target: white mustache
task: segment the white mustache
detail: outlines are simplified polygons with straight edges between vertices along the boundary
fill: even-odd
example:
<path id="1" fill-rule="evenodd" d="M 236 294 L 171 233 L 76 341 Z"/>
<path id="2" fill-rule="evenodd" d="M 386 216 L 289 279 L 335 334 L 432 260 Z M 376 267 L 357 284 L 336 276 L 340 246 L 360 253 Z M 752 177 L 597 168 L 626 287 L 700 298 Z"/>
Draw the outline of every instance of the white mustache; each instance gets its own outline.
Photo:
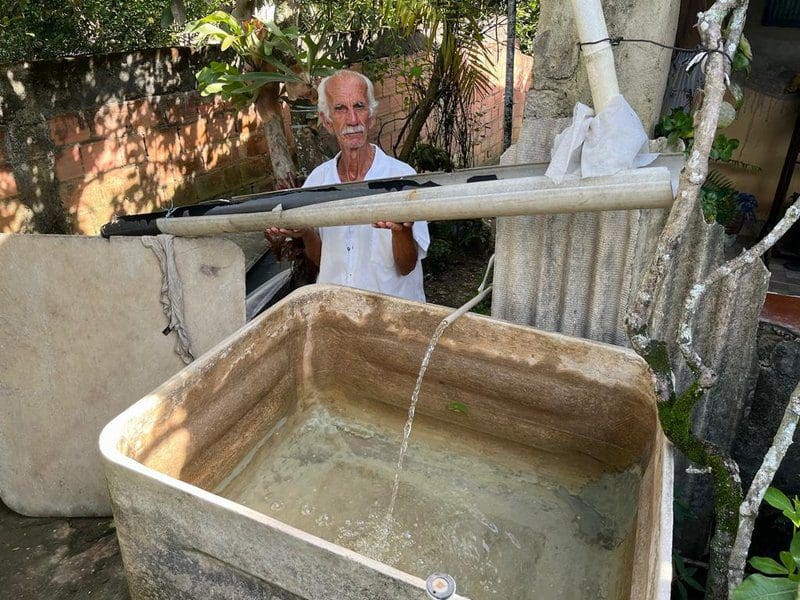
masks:
<path id="1" fill-rule="evenodd" d="M 363 133 L 365 129 L 364 126 L 347 126 L 342 130 L 342 134 L 344 135 L 358 133 Z"/>

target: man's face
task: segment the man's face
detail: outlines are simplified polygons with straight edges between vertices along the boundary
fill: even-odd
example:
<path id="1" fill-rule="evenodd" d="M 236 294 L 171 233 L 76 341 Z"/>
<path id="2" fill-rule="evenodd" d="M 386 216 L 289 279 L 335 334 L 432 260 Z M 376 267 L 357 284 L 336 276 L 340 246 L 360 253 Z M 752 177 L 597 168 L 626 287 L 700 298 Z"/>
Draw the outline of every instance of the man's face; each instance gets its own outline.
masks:
<path id="1" fill-rule="evenodd" d="M 360 78 L 344 76 L 331 79 L 326 87 L 331 116 L 322 115 L 323 124 L 330 133 L 334 134 L 341 150 L 356 150 L 364 146 L 367 142 L 368 131 L 372 121 L 369 108 L 366 85 Z"/>

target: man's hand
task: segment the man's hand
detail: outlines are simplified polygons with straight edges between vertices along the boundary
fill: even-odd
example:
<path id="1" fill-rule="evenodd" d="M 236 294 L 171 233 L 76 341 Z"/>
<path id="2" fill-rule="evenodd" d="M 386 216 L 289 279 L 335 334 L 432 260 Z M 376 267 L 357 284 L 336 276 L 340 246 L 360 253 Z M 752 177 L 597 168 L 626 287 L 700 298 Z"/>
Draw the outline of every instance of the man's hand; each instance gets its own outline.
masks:
<path id="1" fill-rule="evenodd" d="M 291 240 L 296 239 L 302 239 L 303 245 L 296 245 L 302 252 L 304 248 L 306 256 L 318 267 L 320 263 L 321 249 L 321 240 L 315 228 L 304 228 L 294 229 L 288 228 L 270 227 L 264 231 L 265 237 L 270 244 L 273 252 L 279 261 L 286 257 L 293 258 L 296 253 L 284 251 L 284 247 L 290 245 Z"/>
<path id="2" fill-rule="evenodd" d="M 413 222 L 396 223 L 389 221 L 378 221 L 373 223 L 373 227 L 377 228 L 390 229 L 393 231 L 401 231 L 405 228 L 410 230 L 413 226 Z"/>
<path id="3" fill-rule="evenodd" d="M 274 227 L 269 227 L 264 233 L 267 240 L 271 242 L 276 241 L 282 241 L 280 237 L 297 238 L 302 238 L 306 235 L 308 230 L 304 228 L 298 229 L 290 229 Z"/>
<path id="4" fill-rule="evenodd" d="M 383 229 L 389 229 L 392 233 L 392 249 L 395 265 L 399 274 L 404 276 L 409 274 L 415 267 L 417 263 L 417 247 L 416 242 L 413 237 L 413 222 L 409 222 L 397 223 L 389 221 L 378 221 L 373 223 L 373 227 Z"/>

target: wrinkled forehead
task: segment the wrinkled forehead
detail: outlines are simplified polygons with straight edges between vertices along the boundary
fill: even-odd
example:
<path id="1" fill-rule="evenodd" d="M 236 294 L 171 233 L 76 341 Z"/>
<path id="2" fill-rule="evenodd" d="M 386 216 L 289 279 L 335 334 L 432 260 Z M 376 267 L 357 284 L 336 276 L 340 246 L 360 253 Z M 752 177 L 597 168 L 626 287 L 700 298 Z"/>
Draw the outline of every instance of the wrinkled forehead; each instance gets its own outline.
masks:
<path id="1" fill-rule="evenodd" d="M 345 75 L 331 79 L 326 87 L 326 93 L 328 97 L 328 101 L 331 106 L 342 104 L 351 105 L 357 103 L 367 103 L 367 86 L 363 80 L 355 76 L 349 76 Z"/>

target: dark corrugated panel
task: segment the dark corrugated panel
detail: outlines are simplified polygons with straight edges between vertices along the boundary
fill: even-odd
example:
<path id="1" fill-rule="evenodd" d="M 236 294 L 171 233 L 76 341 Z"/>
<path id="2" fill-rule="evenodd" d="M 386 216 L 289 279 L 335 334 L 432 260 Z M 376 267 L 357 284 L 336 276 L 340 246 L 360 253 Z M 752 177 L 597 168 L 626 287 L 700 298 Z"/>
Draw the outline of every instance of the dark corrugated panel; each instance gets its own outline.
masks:
<path id="1" fill-rule="evenodd" d="M 688 112 L 695 93 L 703 85 L 704 77 L 700 65 L 695 65 L 687 73 L 686 68 L 697 53 L 694 51 L 677 51 L 673 57 L 662 103 L 661 114 L 668 114 L 675 108 L 681 107 Z"/>

